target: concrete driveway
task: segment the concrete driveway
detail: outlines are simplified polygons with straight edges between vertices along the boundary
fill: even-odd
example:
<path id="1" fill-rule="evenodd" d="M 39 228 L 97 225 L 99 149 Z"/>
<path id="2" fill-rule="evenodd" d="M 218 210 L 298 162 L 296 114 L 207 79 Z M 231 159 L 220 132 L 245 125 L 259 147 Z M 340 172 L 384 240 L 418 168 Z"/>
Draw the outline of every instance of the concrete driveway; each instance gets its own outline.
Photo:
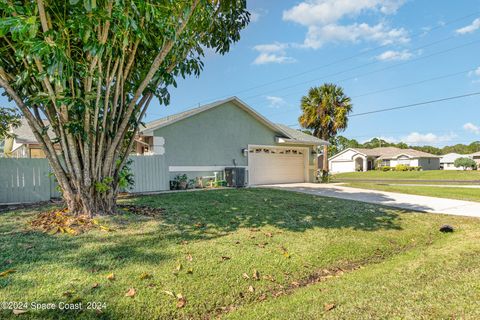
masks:
<path id="1" fill-rule="evenodd" d="M 266 187 L 298 192 L 322 196 L 353 200 L 418 211 L 464 216 L 480 217 L 480 202 L 474 202 L 441 198 L 413 195 L 372 190 L 353 188 L 337 184 L 294 183 L 296 184 L 286 184 L 266 185 L 261 187 Z"/>

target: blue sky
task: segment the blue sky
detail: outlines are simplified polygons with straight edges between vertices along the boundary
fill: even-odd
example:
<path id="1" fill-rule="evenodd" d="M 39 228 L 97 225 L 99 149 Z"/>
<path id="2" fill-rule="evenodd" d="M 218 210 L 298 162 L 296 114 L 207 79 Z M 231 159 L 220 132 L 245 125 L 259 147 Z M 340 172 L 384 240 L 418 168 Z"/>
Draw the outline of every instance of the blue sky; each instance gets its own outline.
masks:
<path id="1" fill-rule="evenodd" d="M 272 121 L 295 126 L 300 113 L 299 101 L 311 86 L 331 82 L 341 85 L 352 99 L 355 113 L 419 102 L 480 91 L 480 1 L 382 0 L 307 0 L 301 1 L 253 0 L 248 2 L 253 16 L 252 22 L 242 34 L 242 38 L 226 56 L 218 56 L 209 51 L 205 59 L 205 68 L 200 77 L 180 80 L 177 89 L 171 90 L 172 100 L 168 108 L 154 103 L 147 114 L 148 121 L 229 96 L 236 95 Z M 396 111 L 352 117 L 348 128 L 342 135 L 362 141 L 375 137 L 382 137 L 394 141 L 402 140 L 415 145 L 427 144 L 439 146 L 480 140 L 480 96 L 467 98 Z M 400 86 L 404 87 L 387 91 L 383 90 Z"/>
<path id="2" fill-rule="evenodd" d="M 299 101 L 309 88 L 329 81 L 344 87 L 345 93 L 353 98 L 354 114 L 382 108 L 398 106 L 480 91 L 480 1 L 465 0 L 451 1 L 411 0 L 252 0 L 248 2 L 253 21 L 242 33 L 242 39 L 224 57 L 207 51 L 204 70 L 199 78 L 178 79 L 178 88 L 171 88 L 172 97 L 170 106 L 161 106 L 155 100 L 147 113 L 146 122 L 210 102 L 235 95 L 272 121 L 298 127 Z M 351 118 L 348 129 L 342 135 L 362 141 L 375 137 L 417 145 L 441 146 L 480 140 L 480 95 L 467 98 L 412 108 Z"/>

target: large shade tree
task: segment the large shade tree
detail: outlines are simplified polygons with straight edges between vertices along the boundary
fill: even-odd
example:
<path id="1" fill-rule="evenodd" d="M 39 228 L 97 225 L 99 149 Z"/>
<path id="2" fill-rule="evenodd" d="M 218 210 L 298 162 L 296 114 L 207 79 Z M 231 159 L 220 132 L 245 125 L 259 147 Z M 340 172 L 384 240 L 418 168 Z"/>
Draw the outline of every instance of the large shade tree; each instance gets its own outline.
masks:
<path id="1" fill-rule="evenodd" d="M 58 182 L 69 210 L 74 213 L 91 215 L 114 212 L 116 197 L 122 177 L 122 172 L 141 121 L 152 99 L 159 99 L 161 106 L 169 103 L 168 87 L 175 84 L 177 76 L 198 75 L 203 67 L 201 59 L 205 49 L 210 48 L 221 54 L 228 52 L 232 43 L 239 40 L 241 30 L 249 23 L 249 14 L 246 10 L 246 0 L 0 0 L 0 84 L 9 98 L 15 101 L 43 148 Z M 55 133 L 47 135 L 47 130 Z"/>
<path id="2" fill-rule="evenodd" d="M 339 86 L 327 83 L 319 87 L 314 87 L 309 90 L 308 95 L 302 97 L 301 102 L 301 107 L 302 113 L 299 119 L 300 125 L 304 128 L 311 130 L 315 136 L 326 141 L 330 141 L 336 136 L 338 132 L 345 130 L 348 124 L 348 116 L 352 110 L 352 105 L 351 100 L 348 96 L 344 94 L 343 89 Z M 323 152 L 323 177 L 328 173 L 328 146 L 325 144 Z"/>

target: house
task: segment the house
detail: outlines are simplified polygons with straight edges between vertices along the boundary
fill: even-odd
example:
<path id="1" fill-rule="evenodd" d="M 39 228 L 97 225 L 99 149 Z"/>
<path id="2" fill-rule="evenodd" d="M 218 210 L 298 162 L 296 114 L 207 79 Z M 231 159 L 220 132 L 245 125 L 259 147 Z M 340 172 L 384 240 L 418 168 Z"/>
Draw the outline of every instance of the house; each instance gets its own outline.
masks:
<path id="1" fill-rule="evenodd" d="M 399 164 L 410 166 L 418 166 L 425 170 L 438 170 L 440 167 L 440 157 L 424 152 L 411 149 L 402 149 L 394 147 L 382 147 L 373 149 L 357 148 L 349 148 L 329 158 L 329 166 L 332 173 L 363 171 L 371 170 L 375 169 L 376 165 L 381 166 L 389 166 L 394 167 Z"/>
<path id="2" fill-rule="evenodd" d="M 443 155 L 440 159 L 440 168 L 444 170 L 463 170 L 463 167 L 455 167 L 454 163 L 456 159 L 461 158 L 470 158 L 473 156 L 469 155 L 464 155 L 456 153 L 449 153 L 445 155 Z"/>
<path id="3" fill-rule="evenodd" d="M 222 175 L 224 169 L 230 167 L 245 168 L 248 184 L 253 185 L 315 181 L 317 162 L 317 148 L 328 143 L 284 125 L 272 123 L 236 97 L 232 97 L 177 114 L 153 121 L 140 128 L 135 148 L 137 154 L 152 154 L 163 155 L 165 159 L 165 169 L 169 180 L 180 174 L 186 174 L 189 179 L 213 176 L 217 174 Z"/>
<path id="4" fill-rule="evenodd" d="M 27 119 L 22 117 L 20 120 L 20 125 L 16 128 L 14 128 L 10 131 L 13 137 L 5 139 L 3 150 L 4 155 L 9 157 L 16 158 L 46 158 L 41 146 L 37 141 L 35 136 L 28 124 Z M 52 130 L 47 131 L 50 137 L 53 133 Z M 44 120 L 45 125 L 48 125 L 48 121 Z"/>
<path id="5" fill-rule="evenodd" d="M 477 166 L 479 169 L 480 171 L 480 151 L 469 155 L 477 164 Z"/>

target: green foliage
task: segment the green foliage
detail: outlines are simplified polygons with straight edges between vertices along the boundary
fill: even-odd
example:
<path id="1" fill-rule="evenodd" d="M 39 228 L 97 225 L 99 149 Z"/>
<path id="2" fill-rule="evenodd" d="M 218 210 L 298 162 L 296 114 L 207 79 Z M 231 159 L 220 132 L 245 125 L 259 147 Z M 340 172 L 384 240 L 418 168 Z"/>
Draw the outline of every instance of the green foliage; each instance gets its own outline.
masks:
<path id="1" fill-rule="evenodd" d="M 78 0 L 58 1 L 46 0 L 26 1 L 0 1 L 0 84 L 31 124 L 34 132 L 41 136 L 39 140 L 65 193 L 80 192 L 86 196 L 109 191 L 115 192 L 122 186 L 129 184 L 131 176 L 117 160 L 125 158 L 132 149 L 137 130 L 151 101 L 155 98 L 162 106 L 170 103 L 169 89 L 176 86 L 177 79 L 200 75 L 206 50 L 211 50 L 219 54 L 227 53 L 233 43 L 240 39 L 240 33 L 249 22 L 246 0 L 181 0 L 169 1 L 147 0 Z M 95 199 L 85 199 L 85 204 L 96 203 L 109 197 L 99 197 Z M 53 136 L 45 134 L 50 129 Z"/>
<path id="2" fill-rule="evenodd" d="M 111 183 L 115 180 L 111 177 L 106 177 L 101 181 L 97 181 L 95 184 L 95 188 L 97 192 L 101 194 L 104 193 L 105 193 L 111 189 Z"/>
<path id="3" fill-rule="evenodd" d="M 395 171 L 409 171 L 409 166 L 408 166 L 404 164 L 397 164 L 395 167 Z"/>
<path id="4" fill-rule="evenodd" d="M 348 116 L 352 110 L 351 99 L 345 95 L 342 88 L 334 84 L 323 84 L 321 87 L 315 87 L 310 89 L 307 96 L 302 96 L 301 103 L 302 115 L 298 118 L 302 127 L 311 130 L 314 136 L 328 141 L 332 138 L 336 136 L 339 131 L 345 130 L 348 124 Z"/>
<path id="5" fill-rule="evenodd" d="M 476 169 L 477 168 L 477 164 L 476 163 L 473 159 L 464 157 L 460 158 L 457 158 L 454 162 L 454 166 L 458 168 L 462 168 L 465 170 L 468 168 L 472 169 Z"/>
<path id="6" fill-rule="evenodd" d="M 118 185 L 120 189 L 131 189 L 134 185 L 135 184 L 134 175 L 132 171 L 131 170 L 131 165 L 133 161 L 132 159 L 128 159 L 125 164 L 121 171 L 119 173 L 119 181 Z"/>
<path id="7" fill-rule="evenodd" d="M 5 137 L 9 137 L 10 135 L 9 131 L 11 127 L 15 128 L 19 126 L 20 124 L 20 114 L 17 109 L 12 108 L 0 107 L 0 140 L 4 138 Z"/>

